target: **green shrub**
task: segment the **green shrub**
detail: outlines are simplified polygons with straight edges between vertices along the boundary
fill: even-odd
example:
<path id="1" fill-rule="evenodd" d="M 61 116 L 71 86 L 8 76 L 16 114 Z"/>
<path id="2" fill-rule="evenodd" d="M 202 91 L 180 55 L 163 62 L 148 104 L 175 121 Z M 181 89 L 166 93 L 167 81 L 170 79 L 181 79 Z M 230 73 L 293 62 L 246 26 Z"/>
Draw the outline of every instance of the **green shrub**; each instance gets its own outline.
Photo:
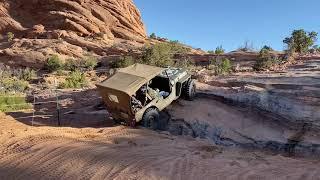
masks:
<path id="1" fill-rule="evenodd" d="M 0 69 L 0 111 L 5 112 L 26 109 L 30 108 L 30 105 L 26 103 L 25 97 L 26 96 L 22 94 L 28 89 L 29 84 L 27 80 L 29 80 L 33 78 L 33 71 L 27 68 L 28 69 L 12 69 L 8 67 L 7 67 Z"/>
<path id="2" fill-rule="evenodd" d="M 167 43 L 168 47 L 169 45 L 171 50 L 171 54 L 185 54 L 189 52 L 190 50 L 190 48 L 186 47 L 177 40 L 173 40 L 175 41 L 169 41 L 171 42 Z"/>
<path id="3" fill-rule="evenodd" d="M 253 69 L 258 71 L 265 70 L 272 68 L 275 65 L 279 64 L 279 60 L 278 57 L 272 55 L 268 49 L 266 48 L 262 48 L 260 52 L 259 51 L 259 56 L 257 61 L 256 62 L 253 67 Z"/>
<path id="4" fill-rule="evenodd" d="M 291 36 L 284 39 L 283 41 L 287 46 L 287 51 L 292 53 L 293 52 L 300 53 L 300 54 L 308 52 L 309 48 L 312 47 L 317 40 L 317 33 L 313 31 L 311 32 L 306 32 L 305 30 L 301 29 L 297 30 L 294 30 L 291 35 Z"/>
<path id="5" fill-rule="evenodd" d="M 7 34 L 8 42 L 12 42 L 12 40 L 13 40 L 15 36 L 12 32 L 8 32 Z"/>
<path id="6" fill-rule="evenodd" d="M 4 112 L 17 111 L 25 109 L 30 109 L 32 108 L 32 104 L 26 102 L 26 97 L 22 95 L 17 94 L 1 93 L 0 94 L 0 112 Z"/>
<path id="7" fill-rule="evenodd" d="M 222 46 L 218 46 L 215 51 L 215 52 L 216 55 L 220 55 L 225 53 L 225 51 Z"/>
<path id="8" fill-rule="evenodd" d="M 124 68 L 134 64 L 135 62 L 133 57 L 131 56 L 125 56 L 123 57 L 122 57 L 118 60 L 113 60 L 115 61 L 111 62 L 110 67 L 113 68 Z"/>
<path id="9" fill-rule="evenodd" d="M 157 39 L 157 37 L 155 33 L 153 33 L 149 36 L 150 38 L 151 39 Z"/>
<path id="10" fill-rule="evenodd" d="M 58 70 L 59 70 L 63 69 L 64 65 L 63 61 L 60 59 L 58 55 L 52 55 L 47 61 L 46 67 L 49 71 L 54 72 Z"/>
<path id="11" fill-rule="evenodd" d="M 83 63 L 83 67 L 88 70 L 94 70 L 94 68 L 96 68 L 98 64 L 98 62 L 97 58 L 92 55 L 88 54 L 86 55 L 85 55 L 83 59 L 82 58 L 81 63 Z"/>
<path id="12" fill-rule="evenodd" d="M 94 70 L 98 63 L 97 59 L 93 56 L 91 55 L 87 55 L 82 59 L 81 60 L 75 59 L 67 59 L 65 64 L 64 65 L 64 70 L 73 71 L 90 70 Z"/>
<path id="13" fill-rule="evenodd" d="M 225 58 L 221 61 L 223 62 L 218 66 L 218 71 L 216 71 L 220 74 L 226 74 L 230 73 L 232 65 L 231 67 L 231 63 L 229 59 Z"/>
<path id="14" fill-rule="evenodd" d="M 224 59 L 219 60 L 221 59 L 214 59 L 211 61 L 211 65 L 215 66 L 214 67 L 214 68 L 216 75 L 222 75 L 229 74 L 231 72 L 232 68 L 232 66 L 230 60 L 226 58 L 222 58 Z"/>
<path id="15" fill-rule="evenodd" d="M 35 77 L 36 77 L 35 71 L 28 69 L 30 68 L 22 69 L 12 69 L 9 67 L 5 67 L 0 70 L 0 93 L 8 92 L 15 93 L 17 92 L 22 93 L 27 89 L 29 85 L 29 81 Z"/>
<path id="16" fill-rule="evenodd" d="M 67 76 L 64 82 L 60 83 L 59 88 L 65 89 L 72 88 L 81 88 L 86 87 L 88 82 L 87 81 L 84 73 L 83 73 L 79 71 L 73 71 Z"/>
<path id="17" fill-rule="evenodd" d="M 275 50 L 271 47 L 266 45 L 262 47 L 261 50 L 266 49 L 264 50 L 273 51 Z"/>
<path id="18" fill-rule="evenodd" d="M 149 47 L 144 50 L 142 58 L 142 63 L 150 65 L 153 65 L 163 67 L 171 66 L 173 63 L 173 55 L 171 50 L 171 46 L 166 43 L 158 43 L 160 44 L 156 44 L 153 46 Z"/>
<path id="19" fill-rule="evenodd" d="M 80 70 L 83 65 L 82 65 L 81 61 L 80 61 L 76 59 L 67 59 L 64 66 L 65 67 L 64 69 L 68 71 L 73 71 Z"/>
<path id="20" fill-rule="evenodd" d="M 191 59 L 187 58 L 184 58 L 176 60 L 173 66 L 179 68 L 190 68 L 195 65 L 194 64 L 194 63 Z"/>
<path id="21" fill-rule="evenodd" d="M 21 80 L 16 77 L 4 77 L 0 78 L 0 92 L 13 92 L 11 93 L 19 92 L 23 92 L 28 88 L 29 84 L 27 81 Z"/>
<path id="22" fill-rule="evenodd" d="M 174 56 L 177 54 L 186 54 L 189 50 L 189 49 L 185 47 L 177 41 L 172 41 L 168 43 L 159 43 L 144 49 L 142 54 L 141 63 L 162 67 L 164 67 L 173 66 L 175 62 L 174 61 Z"/>
<path id="23" fill-rule="evenodd" d="M 13 72 L 10 68 L 8 69 L 4 68 L 0 68 L 0 82 L 1 80 L 1 79 L 11 77 L 13 76 Z"/>
<path id="24" fill-rule="evenodd" d="M 18 78 L 25 81 L 29 81 L 37 77 L 36 72 L 33 70 L 29 68 L 27 68 L 19 70 L 19 73 Z"/>
<path id="25" fill-rule="evenodd" d="M 13 69 L 9 67 L 5 67 L 0 69 L 0 79 L 6 78 L 17 77 L 19 79 L 28 81 L 29 80 L 29 76 L 33 76 L 34 78 L 35 74 L 35 71 L 31 70 L 29 69 L 31 68 L 19 69 Z"/>

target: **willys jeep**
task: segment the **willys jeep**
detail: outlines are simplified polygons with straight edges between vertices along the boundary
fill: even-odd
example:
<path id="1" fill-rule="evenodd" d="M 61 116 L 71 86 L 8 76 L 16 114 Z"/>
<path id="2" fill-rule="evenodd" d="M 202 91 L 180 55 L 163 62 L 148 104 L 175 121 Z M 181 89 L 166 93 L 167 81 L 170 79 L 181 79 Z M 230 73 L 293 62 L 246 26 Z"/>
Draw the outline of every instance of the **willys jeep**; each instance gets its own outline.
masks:
<path id="1" fill-rule="evenodd" d="M 196 92 L 195 82 L 187 71 L 179 68 L 163 68 L 140 64 L 135 64 L 126 68 L 120 69 L 113 75 L 101 83 L 97 84 L 98 89 L 101 95 L 109 113 L 111 114 L 113 119 L 117 122 L 124 122 L 126 125 L 135 126 L 138 122 L 148 128 L 157 129 L 162 128 L 164 122 L 161 122 L 161 120 L 159 112 L 163 110 L 174 101 L 181 97 L 183 97 L 188 100 L 193 100 Z"/>

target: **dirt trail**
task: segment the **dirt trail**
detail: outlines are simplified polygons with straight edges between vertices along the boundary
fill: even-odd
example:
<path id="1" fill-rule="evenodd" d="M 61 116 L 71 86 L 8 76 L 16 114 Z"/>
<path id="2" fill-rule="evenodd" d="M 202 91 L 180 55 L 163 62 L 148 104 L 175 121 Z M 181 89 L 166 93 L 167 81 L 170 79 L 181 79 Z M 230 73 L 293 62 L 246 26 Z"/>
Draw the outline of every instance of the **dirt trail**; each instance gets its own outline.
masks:
<path id="1" fill-rule="evenodd" d="M 277 155 L 272 155 L 256 151 L 239 150 L 215 146 L 205 140 L 196 139 L 189 137 L 173 136 L 164 132 L 160 133 L 142 129 L 132 129 L 120 126 L 116 127 L 95 129 L 91 128 L 84 129 L 43 127 L 35 128 L 22 124 L 11 118 L 0 114 L 0 179 L 116 179 L 276 179 L 320 179 L 320 161 L 289 158 Z"/>

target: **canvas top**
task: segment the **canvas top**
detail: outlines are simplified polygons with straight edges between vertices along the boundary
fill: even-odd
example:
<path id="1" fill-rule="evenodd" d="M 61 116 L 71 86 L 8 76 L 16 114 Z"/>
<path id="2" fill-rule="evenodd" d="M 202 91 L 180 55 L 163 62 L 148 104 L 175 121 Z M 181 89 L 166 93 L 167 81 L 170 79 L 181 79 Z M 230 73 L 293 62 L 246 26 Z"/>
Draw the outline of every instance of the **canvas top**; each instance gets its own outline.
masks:
<path id="1" fill-rule="evenodd" d="M 97 84 L 97 86 L 119 91 L 124 92 L 130 96 L 134 94 L 145 84 L 165 70 L 164 68 L 140 64 L 134 64 L 134 65 L 121 69 L 115 74 L 103 82 L 99 84 Z"/>

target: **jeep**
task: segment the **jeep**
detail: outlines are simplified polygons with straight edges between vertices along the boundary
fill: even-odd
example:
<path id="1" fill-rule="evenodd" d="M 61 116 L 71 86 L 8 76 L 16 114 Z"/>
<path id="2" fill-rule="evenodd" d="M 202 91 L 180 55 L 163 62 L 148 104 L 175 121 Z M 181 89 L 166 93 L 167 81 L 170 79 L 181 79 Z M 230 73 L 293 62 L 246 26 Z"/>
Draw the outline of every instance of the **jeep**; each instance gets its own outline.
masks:
<path id="1" fill-rule="evenodd" d="M 186 70 L 178 68 L 163 68 L 140 64 L 135 64 L 126 68 L 120 69 L 113 75 L 101 83 L 97 84 L 98 89 L 102 97 L 108 111 L 116 122 L 122 122 L 127 125 L 134 126 L 139 123 L 148 128 L 155 129 L 162 129 L 166 122 L 161 122 L 160 112 L 170 105 L 174 101 L 181 97 L 183 97 L 188 100 L 193 100 L 196 92 L 195 80 L 192 79 L 190 74 Z"/>

